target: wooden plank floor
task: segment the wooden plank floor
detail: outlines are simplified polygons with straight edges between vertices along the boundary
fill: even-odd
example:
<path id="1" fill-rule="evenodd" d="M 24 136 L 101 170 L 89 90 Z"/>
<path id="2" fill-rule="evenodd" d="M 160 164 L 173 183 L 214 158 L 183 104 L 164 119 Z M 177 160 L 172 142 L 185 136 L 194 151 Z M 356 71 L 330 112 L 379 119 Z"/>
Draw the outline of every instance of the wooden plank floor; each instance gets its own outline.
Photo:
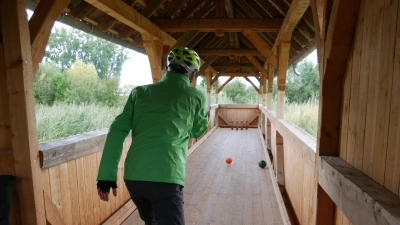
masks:
<path id="1" fill-rule="evenodd" d="M 258 162 L 265 158 L 257 129 L 241 130 L 236 131 L 226 128 L 218 128 L 188 159 L 186 170 L 187 173 L 184 191 L 185 220 L 187 225 L 203 225 L 207 224 L 216 225 L 260 225 L 262 224 L 273 225 L 283 224 L 274 192 L 271 179 L 267 168 L 263 169 L 258 167 Z M 144 223 L 140 218 L 136 210 L 122 225 L 143 225 Z M 225 158 L 229 156 L 233 158 L 233 163 L 229 165 L 225 163 Z"/>

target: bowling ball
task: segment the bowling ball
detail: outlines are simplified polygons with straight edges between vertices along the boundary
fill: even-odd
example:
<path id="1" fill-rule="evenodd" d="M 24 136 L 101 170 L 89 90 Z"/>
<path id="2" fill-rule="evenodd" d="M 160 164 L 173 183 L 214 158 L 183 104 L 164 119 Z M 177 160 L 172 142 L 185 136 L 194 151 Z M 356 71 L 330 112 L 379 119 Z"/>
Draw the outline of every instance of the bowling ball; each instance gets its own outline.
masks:
<path id="1" fill-rule="evenodd" d="M 266 166 L 266 161 L 262 160 L 261 161 L 260 160 L 258 164 L 260 168 L 265 168 Z"/>
<path id="2" fill-rule="evenodd" d="M 227 157 L 225 161 L 226 161 L 227 164 L 231 164 L 232 162 L 232 158 L 231 157 Z"/>

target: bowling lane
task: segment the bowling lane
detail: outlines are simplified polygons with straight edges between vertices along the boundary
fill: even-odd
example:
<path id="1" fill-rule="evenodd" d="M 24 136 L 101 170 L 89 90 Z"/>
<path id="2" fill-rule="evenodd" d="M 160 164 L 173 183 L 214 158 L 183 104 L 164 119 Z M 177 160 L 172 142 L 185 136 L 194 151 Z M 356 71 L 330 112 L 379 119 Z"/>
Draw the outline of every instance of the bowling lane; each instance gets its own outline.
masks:
<path id="1" fill-rule="evenodd" d="M 187 225 L 196 225 L 215 224 L 228 225 L 235 224 L 240 225 L 263 224 L 274 225 L 283 224 L 274 192 L 268 168 L 261 169 L 258 165 L 259 160 L 265 160 L 262 144 L 257 129 L 241 130 L 233 130 L 226 128 L 218 128 L 215 132 L 198 147 L 196 151 L 189 156 L 186 168 L 187 173 L 184 191 L 185 220 Z M 123 224 L 126 225 L 141 225 L 145 223 L 140 219 L 136 210 Z M 226 157 L 231 157 L 233 161 L 229 166 L 225 161 Z"/>

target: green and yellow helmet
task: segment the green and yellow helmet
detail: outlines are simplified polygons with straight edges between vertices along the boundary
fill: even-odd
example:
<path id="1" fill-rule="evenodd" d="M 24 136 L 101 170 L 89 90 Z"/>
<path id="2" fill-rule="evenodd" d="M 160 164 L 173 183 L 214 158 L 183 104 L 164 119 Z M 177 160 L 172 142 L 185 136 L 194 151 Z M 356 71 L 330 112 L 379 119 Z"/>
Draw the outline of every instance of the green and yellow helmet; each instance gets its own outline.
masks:
<path id="1" fill-rule="evenodd" d="M 188 73 L 195 71 L 193 70 L 199 71 L 200 65 L 200 58 L 196 52 L 194 50 L 187 47 L 178 46 L 178 47 L 173 48 L 169 53 L 167 59 L 167 67 L 171 64 L 176 64 L 180 65 L 186 69 Z"/>

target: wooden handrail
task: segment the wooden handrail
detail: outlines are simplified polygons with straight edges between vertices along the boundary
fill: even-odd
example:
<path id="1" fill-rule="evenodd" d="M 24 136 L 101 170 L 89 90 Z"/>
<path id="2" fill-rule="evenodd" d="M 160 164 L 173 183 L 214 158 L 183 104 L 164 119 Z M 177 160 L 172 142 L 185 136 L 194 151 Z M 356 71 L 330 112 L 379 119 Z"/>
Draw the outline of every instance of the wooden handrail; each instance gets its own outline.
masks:
<path id="1" fill-rule="evenodd" d="M 78 158 L 97 152 L 102 151 L 102 148 L 99 148 L 99 146 L 103 146 L 109 129 L 104 129 L 102 130 L 94 131 L 72 136 L 65 138 L 51 141 L 39 144 L 39 151 L 41 167 L 43 169 L 49 168 L 63 163 Z M 129 141 L 132 136 L 128 135 L 125 141 Z"/>

